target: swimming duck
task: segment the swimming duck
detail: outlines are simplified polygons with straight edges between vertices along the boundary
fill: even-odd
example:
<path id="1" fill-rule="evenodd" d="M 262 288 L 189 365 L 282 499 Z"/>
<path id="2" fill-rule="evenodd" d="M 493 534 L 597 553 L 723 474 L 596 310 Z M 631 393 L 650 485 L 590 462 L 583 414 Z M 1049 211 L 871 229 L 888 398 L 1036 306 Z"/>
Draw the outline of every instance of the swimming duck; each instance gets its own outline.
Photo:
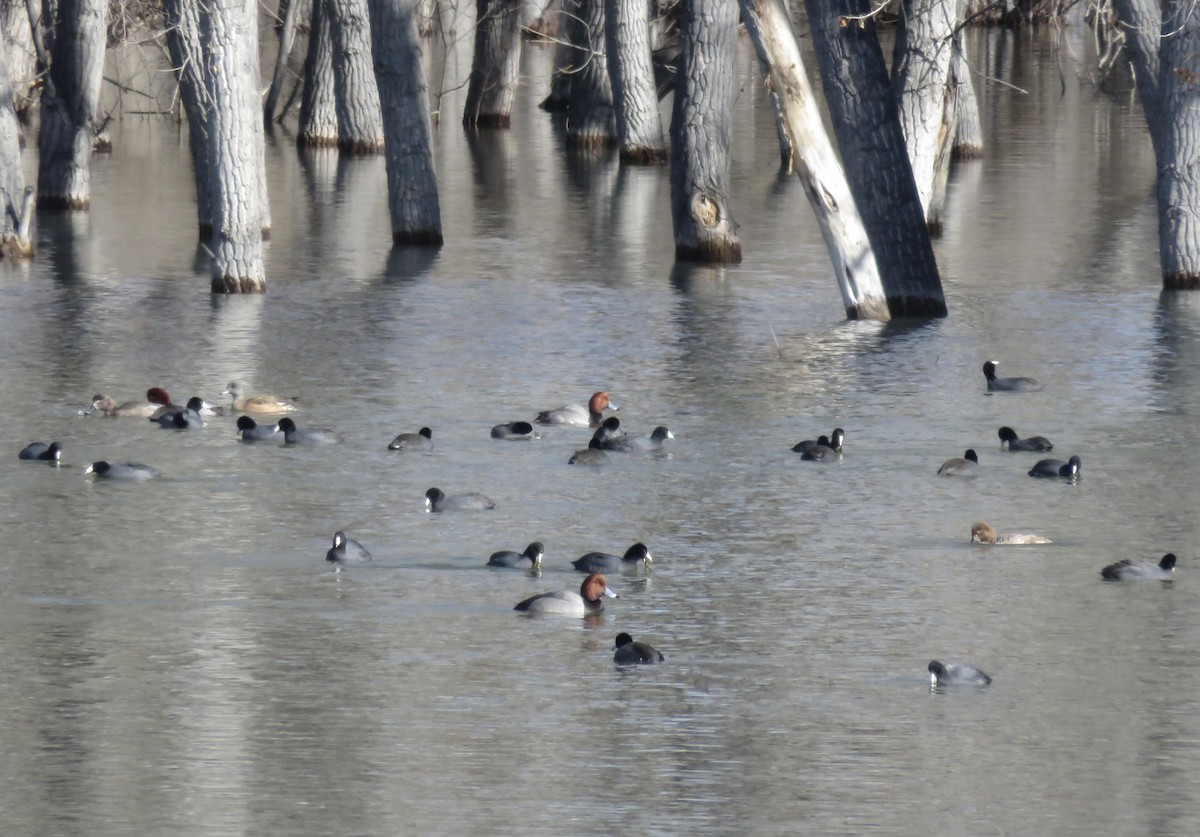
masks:
<path id="1" fill-rule="evenodd" d="M 547 425 L 562 424 L 580 426 L 598 426 L 604 418 L 602 414 L 605 409 L 618 410 L 617 406 L 610 401 L 607 392 L 599 391 L 592 395 L 587 405 L 573 404 L 539 412 L 534 420 L 538 423 Z"/>
<path id="2" fill-rule="evenodd" d="M 234 411 L 249 412 L 270 415 L 291 412 L 297 409 L 294 398 L 269 395 L 244 395 L 243 385 L 237 381 L 231 381 L 221 395 L 231 395 L 231 406 Z"/>
<path id="3" fill-rule="evenodd" d="M 991 544 L 1046 544 L 1053 542 L 1049 539 L 1038 535 L 1013 533 L 999 534 L 988 524 L 984 522 L 975 522 L 971 529 L 971 539 L 972 543 Z"/>
<path id="4" fill-rule="evenodd" d="M 603 575 L 594 573 L 587 576 L 582 582 L 579 594 L 572 591 L 556 591 L 537 595 L 524 600 L 515 605 L 514 610 L 535 613 L 546 613 L 573 616 L 585 616 L 603 612 L 603 597 L 617 597 L 616 593 L 609 588 Z"/>
<path id="5" fill-rule="evenodd" d="M 91 406 L 84 410 L 80 411 L 80 415 L 86 416 L 98 411 L 109 417 L 137 417 L 150 418 L 162 405 L 147 401 L 131 401 L 118 404 L 113 398 L 102 394 L 93 395 Z"/>
<path id="6" fill-rule="evenodd" d="M 634 641 L 628 633 L 619 633 L 615 640 L 614 663 L 623 664 L 655 663 L 664 661 L 665 657 L 656 649 L 646 643 Z"/>

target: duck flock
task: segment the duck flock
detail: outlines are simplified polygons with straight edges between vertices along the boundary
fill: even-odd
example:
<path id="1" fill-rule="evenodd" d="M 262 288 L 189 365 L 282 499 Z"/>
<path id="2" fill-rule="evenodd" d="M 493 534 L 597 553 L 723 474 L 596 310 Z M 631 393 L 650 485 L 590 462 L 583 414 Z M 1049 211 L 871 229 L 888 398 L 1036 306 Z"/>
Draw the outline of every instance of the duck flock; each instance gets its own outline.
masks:
<path id="1" fill-rule="evenodd" d="M 246 393 L 242 384 L 233 380 L 221 394 L 231 397 L 227 407 L 194 396 L 183 405 L 174 404 L 164 389 L 155 386 L 146 392 L 146 400 L 120 403 L 105 395 L 95 395 L 90 406 L 79 414 L 147 419 L 168 430 L 187 431 L 203 428 L 208 417 L 238 414 L 236 424 L 241 441 L 248 444 L 323 445 L 342 441 L 333 430 L 298 425 L 290 414 L 297 410 L 296 398 Z M 492 427 L 489 435 L 496 440 L 521 441 L 541 438 L 534 425 L 588 427 L 594 431 L 588 447 L 574 452 L 567 463 L 578 466 L 602 466 L 612 453 L 658 453 L 674 436 L 666 426 L 657 426 L 648 436 L 629 436 L 616 416 L 605 416 L 605 411 L 618 409 L 605 392 L 595 392 L 587 404 L 573 404 L 539 412 L 531 421 L 514 421 Z M 578 591 L 560 590 L 537 594 L 515 604 L 514 610 L 526 613 L 581 617 L 602 613 L 605 598 L 616 597 L 603 574 L 650 568 L 654 559 L 645 544 L 635 543 L 622 555 L 591 551 L 571 564 L 585 575 Z M 1170 552 L 1155 562 L 1120 561 L 1101 568 L 1100 575 L 1104 581 L 1171 580 L 1177 560 Z M 992 678 L 972 663 L 931 661 L 927 666 L 932 686 L 989 686 Z M 487 511 L 496 504 L 482 493 L 448 494 L 432 486 L 425 492 L 425 509 L 431 513 Z M 836 461 L 842 457 L 846 433 L 840 427 L 814 440 L 801 441 L 790 448 L 805 461 Z M 142 463 L 95 461 L 84 470 L 99 479 L 141 481 L 162 476 L 156 468 Z M 541 542 L 533 542 L 523 552 L 499 551 L 488 557 L 487 566 L 527 570 L 540 576 L 545 549 Z M 615 638 L 613 660 L 618 665 L 662 662 L 665 658 L 659 651 L 623 632 Z M 341 530 L 335 533 L 325 559 L 339 567 L 372 561 L 370 550 Z M 1081 478 L 1081 458 L 1074 454 L 1066 460 L 1042 458 L 1027 472 L 1030 477 L 1075 481 Z M 1050 539 L 1028 533 L 1000 533 L 983 521 L 971 526 L 971 542 L 982 544 L 1047 544 Z M 987 361 L 983 368 L 989 393 L 1038 392 L 1042 387 L 1034 378 L 997 376 L 997 361 Z M 1000 448 L 1013 452 L 1050 453 L 1054 445 L 1044 436 L 1020 437 L 1012 427 L 999 427 Z M 427 452 L 433 449 L 433 431 L 427 426 L 415 432 L 400 433 L 386 447 L 398 452 Z M 64 451 L 61 442 L 32 442 L 19 452 L 19 459 L 60 465 Z M 981 469 L 977 452 L 968 448 L 963 456 L 946 460 L 936 472 L 945 477 L 970 477 Z"/>

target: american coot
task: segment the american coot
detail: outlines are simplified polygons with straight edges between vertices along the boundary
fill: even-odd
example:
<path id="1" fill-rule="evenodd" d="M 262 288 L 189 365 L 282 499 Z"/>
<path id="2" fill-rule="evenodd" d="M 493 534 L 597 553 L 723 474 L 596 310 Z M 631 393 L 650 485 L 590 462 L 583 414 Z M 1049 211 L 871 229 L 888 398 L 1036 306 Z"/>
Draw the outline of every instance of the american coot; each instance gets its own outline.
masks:
<path id="1" fill-rule="evenodd" d="M 840 427 L 833 430 L 830 436 L 819 436 L 817 440 L 805 440 L 798 443 L 792 447 L 792 451 L 803 454 L 819 446 L 829 448 L 836 452 L 841 453 L 845 435 L 845 431 Z"/>
<path id="2" fill-rule="evenodd" d="M 122 480 L 132 480 L 139 481 L 161 476 L 160 472 L 156 469 L 141 463 L 124 462 L 112 463 L 105 461 L 95 461 L 85 469 L 85 475 L 91 473 L 100 478 Z"/>
<path id="3" fill-rule="evenodd" d="M 238 434 L 244 442 L 264 441 L 283 438 L 277 425 L 259 425 L 251 416 L 243 415 L 237 419 Z"/>
<path id="4" fill-rule="evenodd" d="M 295 398 L 269 395 L 255 395 L 245 396 L 242 383 L 235 381 L 231 381 L 221 395 L 231 395 L 232 409 L 236 411 L 273 415 L 282 414 L 296 410 Z"/>
<path id="5" fill-rule="evenodd" d="M 1080 456 L 1071 456 L 1067 463 L 1057 459 L 1045 459 L 1038 461 L 1028 473 L 1030 477 L 1047 478 L 1063 478 L 1074 481 L 1081 476 L 1081 463 Z"/>
<path id="6" fill-rule="evenodd" d="M 607 409 L 616 410 L 620 408 L 611 402 L 607 393 L 602 391 L 598 391 L 592 395 L 587 406 L 576 404 L 567 405 L 538 413 L 535 419 L 537 423 L 546 425 L 563 424 L 579 426 L 598 426 L 603 418 L 603 410 Z"/>
<path id="7" fill-rule="evenodd" d="M 640 565 L 648 568 L 652 563 L 652 556 L 645 544 L 639 542 L 631 546 L 623 556 L 600 552 L 591 552 L 572 562 L 576 570 L 589 573 L 606 572 L 612 572 L 635 569 Z"/>
<path id="8" fill-rule="evenodd" d="M 447 495 L 438 488 L 434 487 L 427 490 L 425 496 L 426 510 L 432 512 L 441 512 L 451 510 L 486 510 L 495 508 L 495 503 L 485 495 L 478 493 L 469 493 L 454 495 Z"/>
<path id="9" fill-rule="evenodd" d="M 489 558 L 487 565 L 497 567 L 535 569 L 540 569 L 544 553 L 544 545 L 540 542 L 531 542 L 523 553 L 507 550 L 494 552 Z"/>
<path id="10" fill-rule="evenodd" d="M 601 442 L 593 438 L 589 443 L 589 447 L 585 449 L 575 451 L 568 461 L 568 464 L 577 465 L 585 465 L 596 466 L 605 464 L 609 458 L 603 447 Z"/>
<path id="11" fill-rule="evenodd" d="M 326 560 L 337 563 L 358 563 L 371 561 L 371 553 L 356 540 L 347 537 L 343 531 L 339 531 L 334 534 L 331 548 L 327 551 Z"/>
<path id="12" fill-rule="evenodd" d="M 525 421 L 514 421 L 504 424 L 500 424 L 493 426 L 490 432 L 491 438 L 509 440 L 531 440 L 541 438 L 534 430 L 533 425 Z"/>
<path id="13" fill-rule="evenodd" d="M 634 641 L 628 633 L 619 633 L 615 640 L 614 663 L 623 664 L 655 663 L 664 661 L 665 657 L 656 649 L 647 643 Z"/>
<path id="14" fill-rule="evenodd" d="M 1172 578 L 1177 559 L 1173 553 L 1168 553 L 1158 562 L 1135 562 L 1130 559 L 1125 559 L 1107 566 L 1101 570 L 1101 575 L 1104 580 L 1114 581 L 1134 579 L 1168 580 Z"/>
<path id="15" fill-rule="evenodd" d="M 661 450 L 666 440 L 675 438 L 672 432 L 665 426 L 659 424 L 649 436 L 638 436 L 634 437 L 624 436 L 610 440 L 604 444 L 605 449 L 609 450 L 631 452 L 629 451 L 648 452 Z"/>
<path id="16" fill-rule="evenodd" d="M 587 576 L 582 582 L 579 594 L 572 591 L 557 591 L 536 595 L 520 602 L 513 608 L 518 611 L 576 616 L 585 616 L 603 611 L 603 596 L 617 598 L 616 593 L 609 589 L 603 575 L 594 573 Z"/>
<path id="17" fill-rule="evenodd" d="M 62 448 L 60 442 L 54 441 L 49 444 L 38 442 L 31 443 L 21 450 L 18 455 L 19 460 L 30 460 L 51 462 L 57 465 L 61 460 Z"/>
<path id="18" fill-rule="evenodd" d="M 1051 451 L 1053 447 L 1052 443 L 1046 438 L 1042 436 L 1033 436 L 1023 439 L 1019 438 L 1014 430 L 1006 426 L 999 428 L 998 435 L 1001 441 L 1001 448 L 1011 451 Z"/>
<path id="19" fill-rule="evenodd" d="M 602 448 L 609 449 L 611 444 L 623 439 L 627 436 L 626 432 L 621 428 L 620 420 L 614 416 L 610 416 L 603 421 L 593 434 L 592 440 L 598 442 Z"/>
<path id="20" fill-rule="evenodd" d="M 928 670 L 930 674 L 931 684 L 935 686 L 946 685 L 987 686 L 992 682 L 992 678 L 977 667 L 966 663 L 956 663 L 944 664 L 934 659 L 928 665 Z"/>
<path id="21" fill-rule="evenodd" d="M 323 428 L 298 428 L 290 417 L 286 417 L 279 420 L 278 429 L 284 433 L 285 444 L 324 444 L 341 442 L 339 436 L 331 430 Z"/>
<path id="22" fill-rule="evenodd" d="M 1040 383 L 1036 379 L 1025 377 L 1012 377 L 1000 378 L 995 375 L 998 362 L 989 360 L 983 366 L 983 372 L 987 381 L 987 387 L 990 392 L 1012 392 L 1033 391 L 1041 389 Z"/>
<path id="23" fill-rule="evenodd" d="M 429 427 L 423 427 L 416 433 L 402 433 L 396 436 L 388 446 L 388 450 L 399 451 L 428 451 L 433 449 L 432 432 Z"/>
<path id="24" fill-rule="evenodd" d="M 974 449 L 968 449 L 961 458 L 953 458 L 946 461 L 939 467 L 937 474 L 941 476 L 972 475 L 977 472 L 979 465 L 978 457 Z"/>
<path id="25" fill-rule="evenodd" d="M 1014 533 L 998 534 L 993 527 L 984 522 L 975 522 L 971 530 L 971 541 L 975 543 L 988 544 L 1046 544 L 1053 542 L 1049 539 L 1038 535 Z"/>
<path id="26" fill-rule="evenodd" d="M 160 428 L 169 429 L 198 429 L 204 426 L 200 413 L 204 407 L 204 400 L 198 397 L 191 397 L 184 408 L 171 405 L 162 409 L 156 416 L 152 416 L 149 420 L 159 424 Z"/>

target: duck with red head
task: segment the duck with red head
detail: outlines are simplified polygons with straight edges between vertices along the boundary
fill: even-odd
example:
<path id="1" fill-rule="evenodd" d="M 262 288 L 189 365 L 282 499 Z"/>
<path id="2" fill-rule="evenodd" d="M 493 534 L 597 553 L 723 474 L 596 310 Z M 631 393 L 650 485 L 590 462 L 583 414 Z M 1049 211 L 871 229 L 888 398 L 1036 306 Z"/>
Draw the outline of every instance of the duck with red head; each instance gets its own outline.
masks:
<path id="1" fill-rule="evenodd" d="M 575 426 L 598 427 L 603 421 L 603 413 L 604 409 L 619 410 L 618 406 L 611 402 L 607 393 L 603 391 L 597 391 L 591 397 L 587 405 L 575 404 L 566 405 L 550 410 L 539 412 L 534 420 L 538 423 L 547 425 L 562 424 Z"/>
<path id="2" fill-rule="evenodd" d="M 608 587 L 604 576 L 595 572 L 587 576 L 582 582 L 579 594 L 572 591 L 556 591 L 537 595 L 524 600 L 515 606 L 514 610 L 532 613 L 542 613 L 581 617 L 603 612 L 603 596 L 616 598 L 617 594 Z"/>

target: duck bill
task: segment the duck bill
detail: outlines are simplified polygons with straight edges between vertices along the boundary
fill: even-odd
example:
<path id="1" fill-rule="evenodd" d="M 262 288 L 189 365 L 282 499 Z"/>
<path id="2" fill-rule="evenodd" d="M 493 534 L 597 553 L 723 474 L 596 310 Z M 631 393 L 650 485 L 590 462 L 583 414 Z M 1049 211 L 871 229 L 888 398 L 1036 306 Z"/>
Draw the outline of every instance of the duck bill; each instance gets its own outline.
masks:
<path id="1" fill-rule="evenodd" d="M 603 596 L 614 598 L 620 597 L 610 588 L 606 586 L 603 592 Z"/>
<path id="2" fill-rule="evenodd" d="M 89 464 L 86 468 L 84 472 L 83 471 L 84 475 L 90 474 L 95 472 L 94 471 L 93 466 Z"/>
<path id="3" fill-rule="evenodd" d="M 77 413 L 81 416 L 89 416 L 95 412 L 98 408 L 94 403 L 85 409 L 81 410 Z"/>

